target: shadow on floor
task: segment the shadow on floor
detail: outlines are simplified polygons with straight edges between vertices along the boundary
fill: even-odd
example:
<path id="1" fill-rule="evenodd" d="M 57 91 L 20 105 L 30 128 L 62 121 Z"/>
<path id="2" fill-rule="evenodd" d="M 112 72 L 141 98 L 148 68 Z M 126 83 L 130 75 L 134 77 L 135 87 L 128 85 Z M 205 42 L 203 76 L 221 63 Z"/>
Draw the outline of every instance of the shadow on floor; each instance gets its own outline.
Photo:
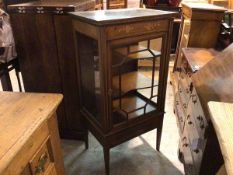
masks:
<path id="1" fill-rule="evenodd" d="M 110 150 L 110 169 L 111 175 L 181 175 L 184 174 L 172 164 L 173 163 L 166 158 L 162 153 L 157 151 L 141 136 L 140 136 L 129 141 L 115 147 Z M 102 147 L 93 136 L 89 133 L 89 138 L 90 146 L 88 150 L 85 150 L 84 143 L 79 141 L 67 140 L 62 140 L 62 145 L 64 156 L 65 166 L 67 175 L 104 175 L 104 163 Z M 156 141 L 156 134 L 154 138 Z"/>

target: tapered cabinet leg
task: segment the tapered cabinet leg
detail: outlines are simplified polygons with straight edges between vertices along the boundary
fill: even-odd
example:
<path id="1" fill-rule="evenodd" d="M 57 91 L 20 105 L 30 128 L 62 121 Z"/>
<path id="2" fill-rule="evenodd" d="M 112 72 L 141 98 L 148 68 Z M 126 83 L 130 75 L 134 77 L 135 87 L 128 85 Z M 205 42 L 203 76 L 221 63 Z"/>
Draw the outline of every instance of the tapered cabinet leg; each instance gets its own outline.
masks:
<path id="1" fill-rule="evenodd" d="M 109 154 L 109 148 L 103 148 L 104 150 L 104 154 L 105 168 L 105 174 L 108 175 L 109 175 L 110 172 L 109 167 L 109 163 L 110 159 Z"/>
<path id="2" fill-rule="evenodd" d="M 160 146 L 162 131 L 162 125 L 157 128 L 157 133 L 156 146 L 156 150 L 159 151 L 160 151 Z"/>

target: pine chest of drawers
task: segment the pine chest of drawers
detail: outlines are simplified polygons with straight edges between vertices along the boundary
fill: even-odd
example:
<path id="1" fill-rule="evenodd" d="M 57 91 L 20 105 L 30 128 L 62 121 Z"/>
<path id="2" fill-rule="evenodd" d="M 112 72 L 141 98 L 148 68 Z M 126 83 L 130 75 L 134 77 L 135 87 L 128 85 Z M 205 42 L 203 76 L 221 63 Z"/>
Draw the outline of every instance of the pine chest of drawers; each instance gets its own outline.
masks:
<path id="1" fill-rule="evenodd" d="M 48 94 L 18 93 L 5 92 L 1 92 L 0 95 L 0 138 L 1 142 L 0 149 L 0 175 L 7 175 L 64 175 L 64 168 L 58 132 L 56 116 L 55 112 L 62 99 L 62 95 Z"/>

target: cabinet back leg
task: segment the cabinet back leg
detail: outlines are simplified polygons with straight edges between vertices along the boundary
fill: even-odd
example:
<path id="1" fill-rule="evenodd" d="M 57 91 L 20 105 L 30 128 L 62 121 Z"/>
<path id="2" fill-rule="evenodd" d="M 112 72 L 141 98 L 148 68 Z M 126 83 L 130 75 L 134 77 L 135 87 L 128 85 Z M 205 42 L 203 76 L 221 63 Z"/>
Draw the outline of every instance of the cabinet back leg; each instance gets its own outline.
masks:
<path id="1" fill-rule="evenodd" d="M 103 150 L 104 150 L 104 154 L 105 168 L 105 174 L 108 175 L 109 175 L 110 172 L 109 167 L 109 160 L 110 162 L 109 151 L 111 149 L 107 148 L 104 147 Z"/>
<path id="2" fill-rule="evenodd" d="M 87 131 L 84 132 L 86 132 L 85 135 L 85 141 L 84 139 L 85 143 L 85 149 L 88 149 L 89 147 L 88 133 L 88 129 Z"/>

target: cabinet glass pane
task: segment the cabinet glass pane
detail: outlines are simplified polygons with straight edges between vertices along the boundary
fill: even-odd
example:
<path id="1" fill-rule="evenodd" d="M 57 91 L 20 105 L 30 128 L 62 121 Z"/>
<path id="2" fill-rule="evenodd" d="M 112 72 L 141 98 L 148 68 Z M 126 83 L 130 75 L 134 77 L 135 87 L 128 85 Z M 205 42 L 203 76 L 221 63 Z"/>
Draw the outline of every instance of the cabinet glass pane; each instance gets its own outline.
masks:
<path id="1" fill-rule="evenodd" d="M 162 38 L 157 39 L 141 41 L 137 43 L 112 48 L 112 87 L 113 91 L 112 98 L 112 109 L 113 113 L 112 117 L 113 125 L 122 123 L 127 122 L 136 118 L 141 117 L 146 117 L 150 113 L 156 111 L 158 90 L 159 74 L 160 61 Z"/>
<path id="2" fill-rule="evenodd" d="M 100 91 L 100 58 L 98 55 L 98 45 L 97 41 L 91 38 L 81 34 L 77 33 L 78 54 L 79 66 L 80 70 L 81 96 L 81 104 L 82 108 L 86 113 L 88 115 L 93 117 L 99 121 L 100 121 L 101 104 Z"/>

